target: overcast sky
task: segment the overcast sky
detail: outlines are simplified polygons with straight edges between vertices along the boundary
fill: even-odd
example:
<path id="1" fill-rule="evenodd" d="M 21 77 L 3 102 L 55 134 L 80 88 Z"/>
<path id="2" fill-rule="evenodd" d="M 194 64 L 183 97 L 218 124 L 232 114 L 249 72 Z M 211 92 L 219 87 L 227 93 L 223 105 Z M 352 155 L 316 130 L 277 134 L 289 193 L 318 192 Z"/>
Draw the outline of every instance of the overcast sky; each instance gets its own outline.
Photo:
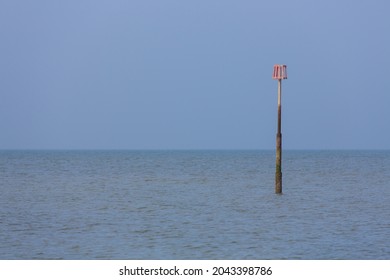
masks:
<path id="1" fill-rule="evenodd" d="M 30 1 L 0 0 L 0 149 L 274 149 L 277 119 L 277 81 L 272 80 L 273 64 L 288 64 L 288 79 L 283 81 L 283 119 L 282 123 L 283 145 L 284 149 L 390 149 L 390 0 L 329 0 L 325 1 L 299 0 L 260 1 L 256 0 L 105 0 Z"/>

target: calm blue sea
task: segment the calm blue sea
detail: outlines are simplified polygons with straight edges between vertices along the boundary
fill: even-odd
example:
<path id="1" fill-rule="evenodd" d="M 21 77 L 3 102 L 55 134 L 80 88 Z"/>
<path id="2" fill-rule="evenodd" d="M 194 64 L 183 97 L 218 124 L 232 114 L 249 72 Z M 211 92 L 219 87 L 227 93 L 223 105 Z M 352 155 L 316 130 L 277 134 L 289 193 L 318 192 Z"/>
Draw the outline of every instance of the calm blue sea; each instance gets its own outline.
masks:
<path id="1" fill-rule="evenodd" d="M 274 194 L 275 151 L 0 151 L 0 259 L 390 259 L 390 151 L 284 151 L 283 156 L 283 195 Z"/>

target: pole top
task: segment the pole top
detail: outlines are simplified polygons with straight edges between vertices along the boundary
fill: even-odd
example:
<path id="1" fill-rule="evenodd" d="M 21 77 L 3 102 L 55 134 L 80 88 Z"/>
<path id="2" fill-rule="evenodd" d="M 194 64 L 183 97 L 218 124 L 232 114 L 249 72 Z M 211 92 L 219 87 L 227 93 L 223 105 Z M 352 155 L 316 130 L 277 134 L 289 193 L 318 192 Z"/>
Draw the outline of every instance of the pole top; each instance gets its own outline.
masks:
<path id="1" fill-rule="evenodd" d="M 283 79 L 287 79 L 287 65 L 279 65 L 275 64 L 273 70 L 273 77 L 271 78 L 279 80 Z"/>

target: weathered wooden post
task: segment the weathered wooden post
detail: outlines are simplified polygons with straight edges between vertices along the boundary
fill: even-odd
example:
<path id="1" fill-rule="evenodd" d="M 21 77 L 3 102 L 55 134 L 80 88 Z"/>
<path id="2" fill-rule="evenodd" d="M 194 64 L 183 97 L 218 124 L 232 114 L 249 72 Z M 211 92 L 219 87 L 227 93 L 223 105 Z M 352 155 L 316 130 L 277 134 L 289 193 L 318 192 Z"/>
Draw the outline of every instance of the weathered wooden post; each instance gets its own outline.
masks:
<path id="1" fill-rule="evenodd" d="M 280 194 L 282 193 L 282 145 L 281 122 L 281 99 L 282 83 L 282 79 L 287 79 L 287 65 L 274 65 L 273 74 L 273 79 L 278 80 L 278 122 L 277 126 L 276 145 L 276 161 L 275 184 L 275 193 Z"/>

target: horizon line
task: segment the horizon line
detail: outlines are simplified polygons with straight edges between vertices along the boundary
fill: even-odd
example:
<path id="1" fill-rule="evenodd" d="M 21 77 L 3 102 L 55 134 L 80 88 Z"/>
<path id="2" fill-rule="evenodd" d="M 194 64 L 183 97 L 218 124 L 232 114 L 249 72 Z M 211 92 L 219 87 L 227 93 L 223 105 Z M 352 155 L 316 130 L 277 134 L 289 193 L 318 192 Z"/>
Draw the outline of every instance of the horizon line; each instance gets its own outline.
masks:
<path id="1" fill-rule="evenodd" d="M 0 148 L 0 151 L 275 151 L 275 148 Z M 284 148 L 283 151 L 390 151 L 390 148 Z"/>

